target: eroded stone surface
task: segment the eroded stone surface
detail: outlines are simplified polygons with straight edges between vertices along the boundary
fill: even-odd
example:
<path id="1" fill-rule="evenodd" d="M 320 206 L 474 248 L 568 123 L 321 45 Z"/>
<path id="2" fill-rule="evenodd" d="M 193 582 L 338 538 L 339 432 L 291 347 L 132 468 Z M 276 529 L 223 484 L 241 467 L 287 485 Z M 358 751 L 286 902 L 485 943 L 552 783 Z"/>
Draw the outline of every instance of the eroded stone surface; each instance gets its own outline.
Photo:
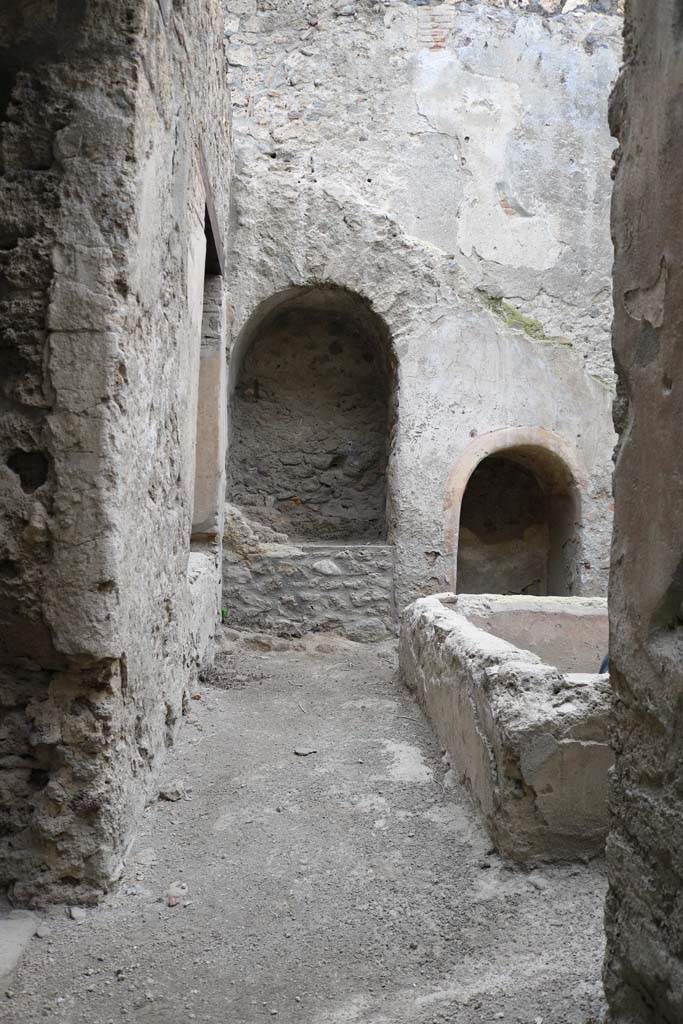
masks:
<path id="1" fill-rule="evenodd" d="M 563 860 L 593 856 L 602 852 L 607 831 L 607 775 L 614 758 L 607 740 L 608 710 L 606 677 L 565 675 L 536 656 L 474 626 L 467 617 L 470 598 L 444 595 L 419 600 L 405 610 L 401 621 L 400 672 L 403 682 L 416 693 L 441 741 L 451 755 L 456 772 L 463 779 L 483 811 L 492 839 L 501 853 L 527 866 L 545 860 Z M 517 598 L 515 602 L 542 605 L 544 600 Z M 568 615 L 574 599 L 563 599 Z"/>
<path id="2" fill-rule="evenodd" d="M 683 156 L 681 98 L 683 91 L 683 28 L 681 3 L 668 0 L 655 4 L 633 0 L 626 5 L 625 65 L 611 104 L 612 127 L 619 140 L 612 224 L 615 246 L 614 293 L 614 355 L 619 376 L 614 418 L 620 433 L 615 472 L 615 515 L 610 602 L 610 654 L 616 763 L 611 788 L 612 831 L 608 843 L 610 884 L 606 918 L 608 944 L 604 978 L 613 1020 L 619 1024 L 673 1024 L 683 1018 L 683 920 L 679 908 L 683 874 L 681 771 L 683 668 L 683 628 L 682 623 L 683 483 L 680 442 L 683 373 L 681 335 L 683 312 Z"/>
<path id="3" fill-rule="evenodd" d="M 134 5 L 115 0 L 69 5 L 56 19 L 54 4 L 6 5 L 0 15 L 0 122 L 0 698 L 2 709 L 0 882 L 19 900 L 92 900 L 117 877 L 153 772 L 180 721 L 183 692 L 205 653 L 219 608 L 217 552 L 188 572 L 195 467 L 194 448 L 205 259 L 204 190 L 198 158 L 201 141 L 224 223 L 228 182 L 227 96 L 222 57 L 223 21 L 219 3 L 194 0 L 173 11 L 153 0 Z"/>

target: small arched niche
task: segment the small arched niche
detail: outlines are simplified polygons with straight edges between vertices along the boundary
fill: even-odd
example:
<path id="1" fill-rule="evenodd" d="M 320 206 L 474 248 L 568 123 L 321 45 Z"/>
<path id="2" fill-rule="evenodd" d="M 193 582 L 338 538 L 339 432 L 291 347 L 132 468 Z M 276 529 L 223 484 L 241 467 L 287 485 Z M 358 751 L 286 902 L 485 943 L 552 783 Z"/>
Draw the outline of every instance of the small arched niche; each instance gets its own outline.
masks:
<path id="1" fill-rule="evenodd" d="M 485 593 L 569 596 L 579 594 L 580 496 L 575 475 L 558 451 L 533 443 L 518 443 L 497 449 L 491 445 L 476 445 L 453 476 L 450 486 L 450 506 L 452 551 L 455 561 L 455 588 L 458 593 Z"/>
<path id="2" fill-rule="evenodd" d="M 394 361 L 388 328 L 364 298 L 342 288 L 327 285 L 289 290 L 265 302 L 249 321 L 237 344 L 232 362 L 228 488 L 228 500 L 245 509 L 248 515 L 295 540 L 380 541 L 387 539 L 388 469 L 394 388 Z"/>

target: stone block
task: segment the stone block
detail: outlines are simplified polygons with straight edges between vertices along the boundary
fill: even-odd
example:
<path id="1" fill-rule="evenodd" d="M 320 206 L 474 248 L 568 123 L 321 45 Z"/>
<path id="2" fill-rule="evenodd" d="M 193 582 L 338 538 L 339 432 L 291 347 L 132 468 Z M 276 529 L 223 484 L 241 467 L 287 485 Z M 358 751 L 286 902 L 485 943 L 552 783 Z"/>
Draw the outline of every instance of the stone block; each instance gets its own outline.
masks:
<path id="1" fill-rule="evenodd" d="M 251 66 L 254 62 L 254 55 L 252 47 L 243 45 L 236 45 L 228 47 L 227 53 L 228 63 L 235 66 L 242 67 Z"/>
<path id="2" fill-rule="evenodd" d="M 327 576 L 342 576 L 342 571 L 333 559 L 322 559 L 313 563 L 312 567 L 315 572 Z"/>

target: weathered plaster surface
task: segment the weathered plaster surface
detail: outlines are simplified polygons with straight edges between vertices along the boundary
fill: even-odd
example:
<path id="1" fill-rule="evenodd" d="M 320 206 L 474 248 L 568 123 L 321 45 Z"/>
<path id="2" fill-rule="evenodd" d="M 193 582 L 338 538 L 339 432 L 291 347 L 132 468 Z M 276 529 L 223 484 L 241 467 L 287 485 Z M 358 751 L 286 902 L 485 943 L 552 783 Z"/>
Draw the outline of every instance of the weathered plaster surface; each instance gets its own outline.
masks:
<path id="1" fill-rule="evenodd" d="M 613 1020 L 619 1024 L 673 1024 L 683 1019 L 683 813 L 681 804 L 683 660 L 683 474 L 681 470 L 681 423 L 683 419 L 683 210 L 683 13 L 680 2 L 633 0 L 626 5 L 624 68 L 611 103 L 612 126 L 619 141 L 612 220 L 615 249 L 613 345 L 618 377 L 615 421 L 620 434 L 614 481 L 615 517 L 610 594 L 610 648 L 616 764 L 611 787 L 612 828 L 608 843 L 609 887 L 606 918 L 607 944 L 604 979 Z"/>
<path id="2" fill-rule="evenodd" d="M 197 403 L 197 424 L 195 454 L 195 480 L 192 525 L 193 540 L 201 542 L 214 541 L 221 537 L 223 530 L 226 475 L 225 456 L 227 441 L 227 368 L 225 355 L 225 319 L 222 275 L 210 274 L 204 278 L 202 328 Z"/>
<path id="3" fill-rule="evenodd" d="M 581 593 L 605 592 L 610 511 L 609 480 L 613 434 L 609 417 L 612 377 L 609 343 L 610 294 L 608 230 L 610 136 L 606 124 L 607 96 L 617 68 L 621 22 L 614 4 L 514 4 L 315 3 L 228 1 L 228 55 L 235 108 L 235 229 L 231 254 L 234 339 L 261 303 L 291 286 L 331 281 L 367 297 L 390 330 L 398 363 L 397 416 L 389 465 L 392 502 L 388 531 L 396 546 L 396 605 L 447 586 L 452 559 L 444 544 L 442 503 L 449 471 L 474 436 L 509 427 L 535 427 L 557 432 L 576 453 L 585 472 Z"/>
<path id="4" fill-rule="evenodd" d="M 225 220 L 229 172 L 221 13 L 217 4 L 191 0 L 174 10 L 150 0 L 140 4 L 92 2 L 73 5 L 20 5 L 0 14 L 2 75 L 0 213 L 0 752 L 0 880 L 17 900 L 92 899 L 116 877 L 157 761 L 180 720 L 183 691 L 205 650 L 218 607 L 218 552 L 211 552 L 189 573 L 204 240 L 204 194 L 196 156 L 203 140 L 219 207 Z"/>
<path id="5" fill-rule="evenodd" d="M 596 674 L 563 673 L 534 654 L 472 624 L 483 616 L 495 619 L 497 610 L 511 616 L 511 601 L 520 616 L 556 619 L 560 611 L 571 621 L 574 606 L 581 618 L 592 614 L 604 622 L 605 604 L 594 599 L 486 598 L 456 598 L 453 594 L 420 599 L 404 610 L 401 621 L 399 657 L 401 680 L 416 693 L 456 770 L 480 806 L 497 850 L 526 867 L 545 860 L 564 860 L 601 853 L 607 831 L 607 776 L 613 757 L 607 741 L 608 688 L 606 679 Z M 568 630 L 578 639 L 581 629 Z"/>

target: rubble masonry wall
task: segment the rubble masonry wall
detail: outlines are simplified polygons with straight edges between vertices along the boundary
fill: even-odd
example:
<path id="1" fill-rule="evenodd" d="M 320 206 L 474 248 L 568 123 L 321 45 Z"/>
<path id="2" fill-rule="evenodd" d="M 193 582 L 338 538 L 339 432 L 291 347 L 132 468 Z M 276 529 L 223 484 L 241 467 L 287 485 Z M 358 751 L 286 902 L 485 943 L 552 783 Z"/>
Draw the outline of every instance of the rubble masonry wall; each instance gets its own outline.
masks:
<path id="1" fill-rule="evenodd" d="M 90 0 L 68 5 L 19 5 L 0 15 L 1 92 L 0 272 L 0 881 L 16 900 L 91 900 L 115 878 L 160 758 L 180 721 L 183 693 L 206 650 L 210 631 L 192 608 L 218 608 L 218 551 L 188 572 L 194 474 L 194 444 L 204 239 L 204 194 L 197 149 L 203 143 L 217 209 L 226 226 L 230 145 L 219 3 L 188 0 L 181 4 Z"/>

